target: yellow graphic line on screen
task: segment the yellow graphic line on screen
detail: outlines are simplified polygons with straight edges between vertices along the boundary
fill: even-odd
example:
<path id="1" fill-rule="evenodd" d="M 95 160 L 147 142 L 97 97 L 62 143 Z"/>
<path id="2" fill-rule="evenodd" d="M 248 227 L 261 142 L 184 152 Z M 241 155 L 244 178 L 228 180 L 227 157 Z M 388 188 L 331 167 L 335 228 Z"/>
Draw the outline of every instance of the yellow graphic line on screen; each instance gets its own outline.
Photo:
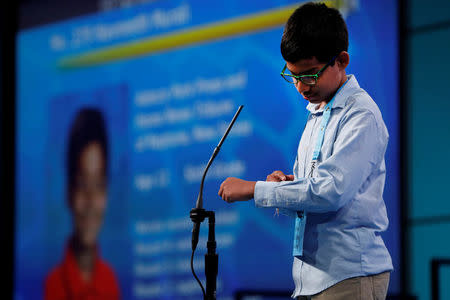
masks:
<path id="1" fill-rule="evenodd" d="M 169 50 L 212 41 L 263 30 L 273 28 L 284 24 L 292 13 L 299 5 L 297 4 L 241 17 L 191 28 L 187 30 L 183 30 L 133 42 L 130 42 L 92 51 L 62 59 L 59 63 L 59 67 L 64 68 L 70 68 L 85 67 L 139 56 L 152 54 Z M 336 7 L 336 4 L 347 1 L 325 1 L 326 5 Z"/>

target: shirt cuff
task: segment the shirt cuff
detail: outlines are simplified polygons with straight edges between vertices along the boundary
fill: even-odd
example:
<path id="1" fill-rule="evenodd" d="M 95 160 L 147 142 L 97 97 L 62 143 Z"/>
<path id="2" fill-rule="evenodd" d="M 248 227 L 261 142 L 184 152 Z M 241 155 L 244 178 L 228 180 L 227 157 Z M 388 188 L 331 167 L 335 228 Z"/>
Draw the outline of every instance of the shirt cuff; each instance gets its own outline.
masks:
<path id="1" fill-rule="evenodd" d="M 280 184 L 279 182 L 275 182 L 257 181 L 254 191 L 254 196 L 255 206 L 258 207 L 272 207 L 273 200 L 275 196 L 275 192 L 274 191 L 275 187 L 279 186 Z"/>
<path id="2" fill-rule="evenodd" d="M 271 207 L 275 207 L 279 209 L 279 213 L 291 217 L 296 217 L 296 211 L 280 207 L 277 207 L 276 202 L 276 198 L 275 188 L 284 183 L 282 182 L 275 182 L 257 181 L 254 191 L 254 199 L 256 207 L 264 207 L 266 208 Z"/>

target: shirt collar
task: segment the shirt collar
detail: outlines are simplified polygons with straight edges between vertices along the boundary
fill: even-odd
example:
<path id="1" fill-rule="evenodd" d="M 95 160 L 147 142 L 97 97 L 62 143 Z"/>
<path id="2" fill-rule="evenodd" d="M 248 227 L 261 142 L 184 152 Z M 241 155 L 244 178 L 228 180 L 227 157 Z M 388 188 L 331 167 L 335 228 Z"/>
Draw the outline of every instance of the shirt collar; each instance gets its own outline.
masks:
<path id="1" fill-rule="evenodd" d="M 347 75 L 347 80 L 334 97 L 335 97 L 335 99 L 333 103 L 332 109 L 340 107 L 341 108 L 345 107 L 346 104 L 348 99 L 348 95 L 350 95 L 352 90 L 356 88 L 359 88 L 359 85 L 354 75 L 350 74 L 351 75 Z M 315 114 L 323 112 L 323 107 L 317 110 L 316 111 L 316 106 L 320 104 L 315 104 L 309 103 L 306 108 L 313 114 Z"/>
<path id="2" fill-rule="evenodd" d="M 98 254 L 98 250 L 97 246 L 94 260 L 94 266 L 92 274 L 92 278 L 90 282 L 84 281 L 81 274 L 81 271 L 78 266 L 76 259 L 75 254 L 71 248 L 70 242 L 66 248 L 64 263 L 64 269 L 67 280 L 68 287 L 73 294 L 78 294 L 90 289 L 94 291 L 97 287 L 96 281 L 98 280 L 98 271 L 100 262 L 101 262 Z"/>

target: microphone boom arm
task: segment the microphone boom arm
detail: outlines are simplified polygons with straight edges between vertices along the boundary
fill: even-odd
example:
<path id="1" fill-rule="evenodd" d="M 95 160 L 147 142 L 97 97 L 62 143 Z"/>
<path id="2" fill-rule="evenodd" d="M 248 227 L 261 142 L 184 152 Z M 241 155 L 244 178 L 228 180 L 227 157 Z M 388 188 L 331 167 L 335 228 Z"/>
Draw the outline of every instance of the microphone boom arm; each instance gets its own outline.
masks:
<path id="1" fill-rule="evenodd" d="M 217 146 L 216 146 L 210 159 L 209 160 L 202 177 L 202 181 L 201 181 L 199 193 L 196 204 L 196 208 L 203 208 L 203 191 L 204 181 L 208 170 L 213 161 L 219 152 L 222 145 L 224 141 L 228 135 L 230 131 L 241 111 L 244 105 L 240 105 L 232 120 L 227 129 L 224 135 Z"/>

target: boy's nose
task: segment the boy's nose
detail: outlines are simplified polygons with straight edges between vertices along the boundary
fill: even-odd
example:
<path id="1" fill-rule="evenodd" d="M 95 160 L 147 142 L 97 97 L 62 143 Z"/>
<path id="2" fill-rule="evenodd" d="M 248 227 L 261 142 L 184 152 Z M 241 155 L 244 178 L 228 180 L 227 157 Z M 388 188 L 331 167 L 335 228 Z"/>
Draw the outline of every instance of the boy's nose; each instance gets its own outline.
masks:
<path id="1" fill-rule="evenodd" d="M 310 90 L 312 86 L 302 83 L 299 79 L 295 85 L 299 93 L 301 94 Z"/>

